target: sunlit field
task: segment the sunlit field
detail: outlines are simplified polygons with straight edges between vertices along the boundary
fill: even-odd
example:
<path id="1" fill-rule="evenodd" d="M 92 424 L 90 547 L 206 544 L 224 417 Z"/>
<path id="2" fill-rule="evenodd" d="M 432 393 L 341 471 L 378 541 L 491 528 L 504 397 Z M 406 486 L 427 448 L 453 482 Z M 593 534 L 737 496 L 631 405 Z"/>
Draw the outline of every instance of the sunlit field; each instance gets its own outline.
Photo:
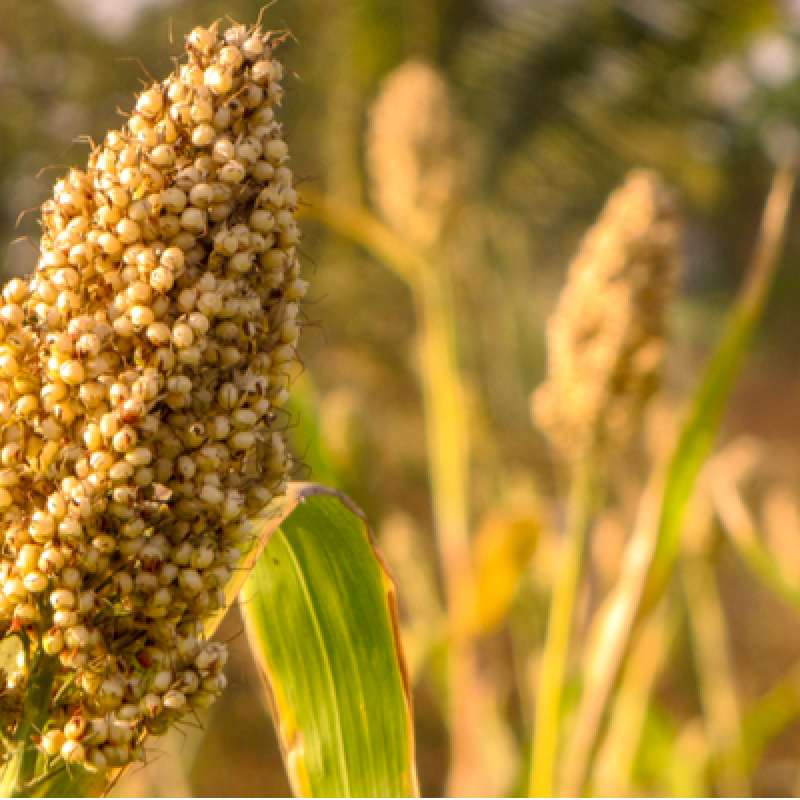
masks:
<path id="1" fill-rule="evenodd" d="M 800 4 L 794 0 L 339 0 L 229 0 L 29 0 L 5 4 L 0 15 L 0 227 L 3 245 L 0 314 L 0 745 L 2 794 L 98 796 L 794 796 L 800 789 L 800 237 L 793 195 L 800 148 Z"/>

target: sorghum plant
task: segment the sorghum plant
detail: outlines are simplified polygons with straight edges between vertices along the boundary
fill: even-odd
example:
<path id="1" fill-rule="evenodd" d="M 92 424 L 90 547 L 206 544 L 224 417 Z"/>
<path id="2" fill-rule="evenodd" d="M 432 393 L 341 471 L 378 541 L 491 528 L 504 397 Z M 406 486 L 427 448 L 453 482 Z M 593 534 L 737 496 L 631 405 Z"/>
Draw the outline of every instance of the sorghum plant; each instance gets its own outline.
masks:
<path id="1" fill-rule="evenodd" d="M 91 152 L 86 170 L 71 169 L 42 206 L 41 256 L 31 278 L 11 280 L 3 290 L 0 311 L 0 502 L 3 535 L 0 556 L 0 655 L 18 666 L 1 680 L 2 790 L 15 796 L 103 793 L 130 763 L 148 761 L 146 742 L 208 707 L 225 687 L 226 646 L 207 639 L 243 584 L 242 610 L 267 686 L 292 785 L 299 794 L 411 794 L 415 788 L 408 682 L 397 632 L 394 586 L 375 550 L 361 514 L 349 499 L 323 487 L 289 484 L 293 463 L 284 438 L 286 401 L 300 333 L 299 303 L 306 291 L 298 257 L 297 192 L 275 106 L 281 103 L 283 69 L 272 53 L 283 37 L 234 23 L 222 32 L 217 23 L 187 36 L 184 60 L 164 82 L 147 85 L 122 129 L 110 132 Z"/>
<path id="2" fill-rule="evenodd" d="M 630 174 L 624 185 L 613 194 L 599 220 L 589 232 L 569 269 L 568 281 L 547 329 L 549 361 L 547 382 L 534 395 L 534 419 L 555 446 L 572 459 L 585 457 L 596 439 L 601 448 L 620 448 L 634 429 L 642 408 L 656 388 L 665 344 L 665 312 L 681 271 L 676 203 L 673 195 L 654 172 L 639 170 Z"/>
<path id="3" fill-rule="evenodd" d="M 574 609 L 587 533 L 591 524 L 608 456 L 619 451 L 634 429 L 643 408 L 656 388 L 664 349 L 666 312 L 680 271 L 680 234 L 674 198 L 655 173 L 638 170 L 612 195 L 598 222 L 588 233 L 569 270 L 568 281 L 548 326 L 549 370 L 548 380 L 534 395 L 534 419 L 545 434 L 567 459 L 571 469 L 571 491 L 561 561 L 554 587 L 538 688 L 534 731 L 532 769 L 529 790 L 531 796 L 550 796 L 553 792 L 561 700 Z"/>
<path id="4" fill-rule="evenodd" d="M 260 29 L 233 24 L 226 30 L 197 27 L 186 39 L 186 61 L 164 81 L 143 90 L 124 126 L 93 148 L 85 170 L 71 169 L 42 206 L 41 254 L 33 276 L 6 284 L 0 309 L 0 498 L 4 543 L 0 567 L 0 621 L 4 646 L 18 649 L 17 669 L 4 677 L 0 706 L 0 733 L 7 747 L 6 788 L 18 790 L 65 764 L 100 770 L 144 759 L 143 740 L 213 702 L 225 685 L 226 646 L 204 641 L 204 619 L 226 605 L 224 589 L 254 534 L 250 519 L 284 490 L 292 461 L 275 421 L 287 395 L 287 370 L 296 359 L 299 301 L 306 292 L 296 250 L 300 235 L 294 215 L 298 202 L 281 127 L 272 109 L 281 99 L 282 66 L 273 56 L 275 40 Z"/>

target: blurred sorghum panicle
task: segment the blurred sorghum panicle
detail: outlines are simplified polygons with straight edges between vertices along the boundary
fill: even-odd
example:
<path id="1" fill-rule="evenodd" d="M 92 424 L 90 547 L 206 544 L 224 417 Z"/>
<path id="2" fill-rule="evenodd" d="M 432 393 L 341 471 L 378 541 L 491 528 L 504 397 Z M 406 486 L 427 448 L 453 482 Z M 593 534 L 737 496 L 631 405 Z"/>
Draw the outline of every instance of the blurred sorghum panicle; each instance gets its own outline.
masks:
<path id="1" fill-rule="evenodd" d="M 447 84 L 433 67 L 421 61 L 411 60 L 394 70 L 385 81 L 381 92 L 369 112 L 366 153 L 373 201 L 383 216 L 397 231 L 417 244 L 428 247 L 436 242 L 451 210 L 457 188 L 458 162 L 456 121 Z"/>
<path id="2" fill-rule="evenodd" d="M 665 322 L 667 307 L 681 271 L 680 228 L 674 197 L 654 172 L 642 170 L 631 172 L 624 185 L 612 194 L 601 216 L 588 233 L 569 269 L 567 283 L 547 328 L 548 372 L 547 382 L 533 394 L 533 413 L 538 426 L 569 460 L 580 458 L 595 446 L 606 452 L 622 445 L 633 430 L 644 405 L 656 388 L 665 344 Z"/>
<path id="3" fill-rule="evenodd" d="M 112 131 L 91 154 L 86 171 L 71 170 L 44 205 L 40 262 L 30 280 L 13 279 L 3 289 L 0 311 L 0 512 L 3 516 L 4 546 L 0 563 L 0 625 L 6 638 L 27 631 L 36 657 L 59 661 L 47 724 L 39 744 L 47 754 L 93 768 L 120 766 L 142 757 L 142 739 L 212 701 L 225 685 L 226 647 L 203 641 L 203 620 L 225 604 L 223 589 L 253 536 L 248 518 L 284 489 L 291 460 L 275 424 L 276 410 L 287 398 L 287 370 L 296 360 L 298 302 L 306 292 L 297 257 L 296 195 L 281 130 L 271 107 L 281 101 L 282 67 L 273 57 L 273 40 L 258 29 L 234 25 L 225 30 L 196 28 L 187 39 L 185 62 L 172 75 L 142 92 L 122 131 Z M 18 722 L 29 666 L 20 655 L 20 670 L 8 676 L 0 701 L 0 725 L 8 737 Z"/>

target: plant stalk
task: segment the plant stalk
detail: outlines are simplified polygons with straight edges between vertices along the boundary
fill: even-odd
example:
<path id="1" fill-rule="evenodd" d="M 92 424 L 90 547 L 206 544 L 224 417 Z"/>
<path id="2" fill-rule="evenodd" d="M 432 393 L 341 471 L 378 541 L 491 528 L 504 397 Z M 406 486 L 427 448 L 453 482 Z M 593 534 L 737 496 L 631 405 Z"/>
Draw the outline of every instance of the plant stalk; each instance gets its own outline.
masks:
<path id="1" fill-rule="evenodd" d="M 741 718 L 732 669 L 729 637 L 721 600 L 713 571 L 707 560 L 707 553 L 686 556 L 682 564 L 681 575 L 685 595 L 690 636 L 706 724 L 714 753 L 716 794 L 721 797 L 748 797 L 750 793 L 742 735 Z"/>
<path id="2" fill-rule="evenodd" d="M 34 735 L 38 735 L 42 732 L 47 721 L 53 684 L 58 664 L 57 659 L 46 655 L 39 649 L 33 660 L 22 715 L 13 738 L 15 752 L 5 768 L 0 783 L 0 795 L 7 797 L 28 797 L 28 786 L 39 777 L 36 773 L 37 765 L 40 754 L 33 741 Z"/>
<path id="3" fill-rule="evenodd" d="M 665 597 L 640 631 L 632 645 L 632 650 L 610 717 L 609 729 L 598 756 L 592 782 L 592 795 L 600 797 L 635 796 L 637 789 L 634 777 L 634 769 L 644 735 L 647 717 L 658 681 L 668 662 L 668 657 L 681 621 L 679 611 L 669 596 Z"/>
<path id="4" fill-rule="evenodd" d="M 584 550 L 594 504 L 596 489 L 596 455 L 590 452 L 574 470 L 567 513 L 567 524 L 556 582 L 553 593 L 543 656 L 537 689 L 533 739 L 532 765 L 529 792 L 529 797 L 551 797 L 553 793 L 555 763 L 559 737 L 561 706 L 576 598 L 579 586 Z"/>

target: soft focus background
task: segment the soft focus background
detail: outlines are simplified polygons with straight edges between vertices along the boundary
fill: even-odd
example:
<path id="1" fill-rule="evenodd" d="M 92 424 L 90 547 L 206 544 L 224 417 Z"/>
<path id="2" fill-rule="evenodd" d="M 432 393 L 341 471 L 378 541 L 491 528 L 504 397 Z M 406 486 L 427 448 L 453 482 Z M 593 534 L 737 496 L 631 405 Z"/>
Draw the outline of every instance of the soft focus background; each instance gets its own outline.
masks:
<path id="1" fill-rule="evenodd" d="M 524 791 L 530 747 L 531 711 L 564 495 L 564 472 L 531 422 L 529 396 L 545 375 L 544 325 L 580 237 L 630 167 L 653 166 L 678 190 L 686 221 L 686 273 L 671 319 L 673 337 L 664 389 L 648 421 L 648 441 L 657 442 L 661 418 L 690 391 L 749 259 L 773 170 L 800 139 L 800 1 L 791 0 L 281 0 L 263 11 L 264 27 L 292 31 L 279 53 L 288 71 L 283 112 L 292 165 L 310 199 L 302 248 L 312 285 L 302 348 L 306 371 L 296 380 L 292 428 L 303 477 L 334 484 L 351 495 L 366 512 L 398 582 L 415 700 L 418 765 L 422 794 L 512 794 Z M 800 591 L 800 223 L 795 213 L 773 299 L 734 395 L 718 449 L 686 531 L 686 576 L 675 581 L 669 615 L 633 674 L 634 720 L 622 715 L 594 769 L 596 794 L 704 795 L 733 789 L 762 796 L 800 793 L 800 618 L 738 554 L 730 532 L 750 524 L 789 590 Z M 3 277 L 27 271 L 35 264 L 36 210 L 65 165 L 84 164 L 88 148 L 82 133 L 100 141 L 148 78 L 165 78 L 190 29 L 227 15 L 246 24 L 257 19 L 261 3 L 235 0 L 8 0 L 0 5 L 0 234 Z M 271 796 L 289 791 L 238 615 L 231 613 L 221 635 L 231 642 L 230 688 L 201 726 L 154 742 L 150 769 L 124 777 L 117 794 Z M 589 579 L 580 599 L 576 636 L 585 636 L 587 616 L 613 583 L 643 480 L 644 447 L 614 468 L 607 507 L 591 535 Z M 428 259 L 434 283 L 416 280 L 372 253 L 364 231 L 378 220 Z M 724 768 L 730 718 L 745 744 L 739 771 Z M 457 682 L 446 662 L 453 639 L 468 654 Z M 470 586 L 460 585 L 459 559 L 467 550 L 475 568 Z M 698 645 L 709 625 L 718 649 L 707 659 Z M 698 560 L 712 583 L 695 581 Z"/>

